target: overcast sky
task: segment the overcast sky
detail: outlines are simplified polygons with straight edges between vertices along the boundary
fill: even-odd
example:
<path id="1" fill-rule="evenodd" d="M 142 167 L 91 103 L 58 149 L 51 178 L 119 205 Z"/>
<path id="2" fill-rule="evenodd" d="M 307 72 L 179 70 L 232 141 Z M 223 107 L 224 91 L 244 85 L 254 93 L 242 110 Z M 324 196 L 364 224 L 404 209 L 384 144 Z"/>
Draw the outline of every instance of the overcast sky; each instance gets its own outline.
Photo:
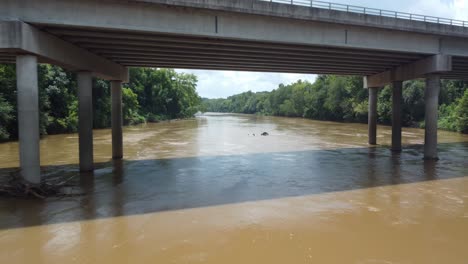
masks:
<path id="1" fill-rule="evenodd" d="M 176 70 L 180 72 L 194 73 L 198 78 L 198 85 L 197 89 L 200 96 L 208 98 L 223 98 L 246 91 L 269 91 L 275 89 L 281 83 L 288 84 L 300 79 L 305 80 L 314 81 L 316 76 L 312 74 L 308 75 L 302 74 L 264 73 L 250 72 L 218 71 L 191 70 Z M 405 12 L 449 18 L 458 19 L 468 21 L 468 0 L 383 0 L 379 1 L 371 0 L 334 0 L 330 2 L 354 5 Z"/>

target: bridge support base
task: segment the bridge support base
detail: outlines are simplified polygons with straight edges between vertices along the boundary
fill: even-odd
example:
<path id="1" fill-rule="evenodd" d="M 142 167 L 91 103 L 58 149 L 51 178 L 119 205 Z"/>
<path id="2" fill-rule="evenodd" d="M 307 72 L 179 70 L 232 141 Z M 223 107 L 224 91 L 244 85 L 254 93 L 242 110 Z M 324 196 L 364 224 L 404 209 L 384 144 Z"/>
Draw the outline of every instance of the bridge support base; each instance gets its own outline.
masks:
<path id="1" fill-rule="evenodd" d="M 16 59 L 17 91 L 18 109 L 19 150 L 20 158 L 20 173 L 22 178 L 26 183 L 34 185 L 40 184 L 41 180 L 40 165 L 40 143 L 39 120 L 39 99 L 37 63 L 37 57 L 30 55 L 19 55 Z"/>
<path id="2" fill-rule="evenodd" d="M 401 143 L 402 133 L 401 112 L 402 90 L 403 81 L 394 81 L 392 84 L 392 137 L 391 150 L 398 152 L 402 150 Z"/>
<path id="3" fill-rule="evenodd" d="M 111 112 L 112 118 L 111 116 L 112 136 L 112 159 L 123 159 L 123 142 L 122 127 L 123 123 L 122 106 L 122 81 L 111 81 L 111 101 L 112 107 Z"/>
<path id="4" fill-rule="evenodd" d="M 378 88 L 374 87 L 370 88 L 368 88 L 369 95 L 368 122 L 368 143 L 371 145 L 376 145 L 377 143 L 377 102 Z"/>
<path id="5" fill-rule="evenodd" d="M 77 75 L 78 92 L 79 112 L 79 161 L 80 171 L 86 172 L 87 171 L 91 171 L 94 169 L 93 162 L 93 119 L 92 96 L 92 77 L 91 72 L 79 72 Z"/>
<path id="6" fill-rule="evenodd" d="M 424 155 L 424 159 L 438 159 L 437 152 L 437 131 L 438 109 L 438 99 L 440 91 L 440 76 L 434 74 L 427 76 L 426 80 L 425 97 L 425 132 Z"/>

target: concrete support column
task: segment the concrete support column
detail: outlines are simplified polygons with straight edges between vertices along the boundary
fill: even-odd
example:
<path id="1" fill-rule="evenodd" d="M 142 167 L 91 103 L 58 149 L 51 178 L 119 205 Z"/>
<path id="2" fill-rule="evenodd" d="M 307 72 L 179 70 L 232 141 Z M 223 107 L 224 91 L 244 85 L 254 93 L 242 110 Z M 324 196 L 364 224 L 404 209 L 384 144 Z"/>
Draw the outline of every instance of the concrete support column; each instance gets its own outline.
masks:
<path id="1" fill-rule="evenodd" d="M 377 102 L 378 88 L 374 87 L 370 88 L 368 88 L 369 95 L 369 99 L 368 106 L 369 104 L 368 115 L 368 141 L 370 145 L 376 145 L 377 143 L 377 138 L 376 140 L 377 134 Z"/>
<path id="2" fill-rule="evenodd" d="M 112 125 L 112 155 L 113 159 L 123 159 L 123 142 L 122 127 L 123 123 L 122 104 L 122 81 L 111 81 L 111 101 L 112 106 L 111 113 L 112 117 L 111 121 Z"/>
<path id="3" fill-rule="evenodd" d="M 394 81 L 392 84 L 392 138 L 392 142 L 391 151 L 401 151 L 402 124 L 401 123 L 401 107 L 402 95 L 402 91 L 403 81 Z"/>
<path id="4" fill-rule="evenodd" d="M 30 55 L 19 55 L 16 59 L 18 117 L 19 143 L 20 165 L 22 180 L 29 184 L 35 185 L 40 184 L 41 180 L 40 169 L 40 150 L 39 119 L 38 79 L 37 66 L 37 57 Z"/>
<path id="5" fill-rule="evenodd" d="M 425 100 L 425 134 L 424 155 L 424 159 L 438 159 L 437 152 L 437 133 L 438 111 L 438 99 L 440 91 L 440 76 L 436 75 L 430 75 L 426 77 Z"/>
<path id="6" fill-rule="evenodd" d="M 91 171 L 94 169 L 93 162 L 93 117 L 92 94 L 92 76 L 91 72 L 80 72 L 77 74 L 78 92 L 79 114 L 79 157 L 80 171 L 86 172 L 87 171 Z"/>

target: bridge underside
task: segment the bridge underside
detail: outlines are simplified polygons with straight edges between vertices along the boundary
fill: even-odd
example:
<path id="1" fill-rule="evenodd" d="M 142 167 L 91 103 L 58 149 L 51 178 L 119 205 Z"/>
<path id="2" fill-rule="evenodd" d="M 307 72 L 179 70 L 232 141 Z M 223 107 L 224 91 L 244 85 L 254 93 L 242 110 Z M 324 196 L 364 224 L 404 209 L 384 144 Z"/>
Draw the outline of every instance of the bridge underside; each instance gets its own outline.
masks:
<path id="1" fill-rule="evenodd" d="M 124 66 L 133 67 L 151 67 L 195 69 L 294 73 L 369 76 L 391 70 L 397 67 L 413 63 L 428 57 L 428 54 L 418 53 L 379 51 L 371 50 L 278 43 L 229 39 L 161 34 L 100 29 L 87 29 L 76 27 L 62 27 L 42 25 L 35 25 L 42 30 L 99 56 Z M 452 56 L 452 71 L 441 73 L 441 77 L 445 79 L 468 79 L 468 57 Z M 5 52 L 0 50 L 0 63 L 15 63 L 15 51 L 9 50 Z"/>

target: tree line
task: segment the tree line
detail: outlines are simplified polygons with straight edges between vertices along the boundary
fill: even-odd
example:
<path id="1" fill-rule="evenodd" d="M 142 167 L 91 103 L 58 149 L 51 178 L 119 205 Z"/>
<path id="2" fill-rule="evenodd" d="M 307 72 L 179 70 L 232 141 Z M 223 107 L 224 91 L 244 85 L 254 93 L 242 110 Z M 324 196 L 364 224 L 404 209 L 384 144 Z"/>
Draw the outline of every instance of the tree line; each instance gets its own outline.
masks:
<path id="1" fill-rule="evenodd" d="M 191 117 L 198 111 L 225 112 L 298 117 L 322 120 L 367 123 L 368 93 L 363 87 L 362 77 L 353 77 L 326 75 L 320 75 L 314 83 L 300 80 L 288 85 L 280 84 L 278 88 L 270 92 L 247 92 L 231 96 L 226 99 L 201 99 L 196 91 L 197 79 L 195 75 L 178 73 L 171 69 L 131 68 L 129 84 L 124 84 L 122 94 L 124 124 L 128 125 L 170 119 Z M 40 120 L 40 131 L 42 135 L 51 134 L 76 132 L 78 127 L 78 109 L 76 77 L 74 73 L 66 71 L 57 66 L 41 64 L 38 69 Z M 439 128 L 468 134 L 468 82 L 443 80 L 439 103 Z M 14 65 L 0 65 L 0 140 L 17 139 L 16 73 Z M 425 84 L 423 80 L 404 82 L 402 113 L 402 121 L 405 126 L 424 127 L 424 94 Z M 94 78 L 93 83 L 93 128 L 110 128 L 111 119 L 110 82 Z M 391 125 L 391 87 L 385 87 L 378 92 L 378 123 Z"/>
<path id="2" fill-rule="evenodd" d="M 137 68 L 131 68 L 129 84 L 123 84 L 122 96 L 124 125 L 130 125 L 148 121 L 152 122 L 161 120 L 191 117 L 199 110 L 201 99 L 196 90 L 197 80 L 196 76 L 191 74 L 178 73 L 171 69 Z M 76 75 L 57 66 L 42 64 L 38 66 L 38 76 L 40 119 L 40 135 L 76 132 L 78 127 L 78 108 Z M 17 127 L 17 98 L 15 65 L 0 64 L 0 141 L 17 138 L 18 134 Z M 93 128 L 106 128 L 111 126 L 111 107 L 110 82 L 98 79 L 93 79 Z"/>
<path id="3" fill-rule="evenodd" d="M 287 85 L 280 84 L 278 88 L 270 92 L 260 92 L 254 93 L 250 91 L 231 96 L 226 99 L 203 99 L 203 109 L 212 112 L 225 112 L 297 117 L 301 117 L 319 120 L 366 123 L 368 118 L 368 91 L 364 89 L 362 77 L 319 75 L 314 83 L 300 80 L 294 83 Z M 439 128 L 468 134 L 468 82 L 443 80 L 439 101 Z M 402 122 L 404 126 L 419 127 L 424 127 L 424 115 L 425 109 L 424 100 L 425 80 L 404 81 L 402 109 Z M 391 125 L 392 103 L 392 91 L 390 85 L 379 90 L 378 101 L 378 123 L 387 125 Z"/>

